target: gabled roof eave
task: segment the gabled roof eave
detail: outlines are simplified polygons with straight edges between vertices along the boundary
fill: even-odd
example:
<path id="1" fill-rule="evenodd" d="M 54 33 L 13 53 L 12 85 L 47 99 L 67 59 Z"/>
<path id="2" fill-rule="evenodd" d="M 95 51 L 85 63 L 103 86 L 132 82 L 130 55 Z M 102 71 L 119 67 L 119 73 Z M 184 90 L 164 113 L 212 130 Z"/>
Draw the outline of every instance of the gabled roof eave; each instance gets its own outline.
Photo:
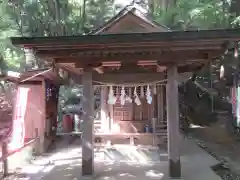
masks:
<path id="1" fill-rule="evenodd" d="M 99 34 L 105 31 L 125 17 L 130 14 L 136 16 L 136 17 L 141 19 L 146 23 L 157 29 L 162 30 L 171 31 L 170 28 L 169 28 L 165 26 L 160 24 L 146 16 L 146 15 L 139 10 L 136 6 L 132 5 L 133 6 L 127 6 L 121 10 L 118 14 L 111 19 L 105 24 L 99 28 L 96 28 L 98 29 L 92 31 L 90 34 L 95 35 L 95 34 Z"/>

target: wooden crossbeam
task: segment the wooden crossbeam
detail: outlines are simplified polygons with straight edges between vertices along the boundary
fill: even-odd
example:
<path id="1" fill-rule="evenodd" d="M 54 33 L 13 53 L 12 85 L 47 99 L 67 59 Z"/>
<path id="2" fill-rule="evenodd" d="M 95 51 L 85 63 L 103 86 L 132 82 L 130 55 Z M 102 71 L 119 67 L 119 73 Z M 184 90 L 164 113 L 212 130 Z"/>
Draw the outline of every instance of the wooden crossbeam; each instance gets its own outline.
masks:
<path id="1" fill-rule="evenodd" d="M 93 68 L 94 70 L 100 74 L 103 74 L 104 72 L 103 67 L 101 66 L 99 67 Z"/>
<path id="2" fill-rule="evenodd" d="M 149 82 L 156 81 L 164 80 L 165 76 L 165 73 L 126 73 L 124 74 L 108 73 L 101 74 L 95 73 L 94 72 L 92 78 L 95 85 L 99 84 L 96 82 L 109 83 L 117 84 L 130 83 L 145 83 Z M 82 75 L 71 72 L 69 72 L 69 74 L 74 81 L 78 84 L 82 84 Z"/>
<path id="3" fill-rule="evenodd" d="M 200 61 L 200 62 L 208 60 L 216 57 L 218 53 L 211 53 L 211 54 L 200 52 L 181 52 L 177 53 L 169 52 L 170 53 L 158 54 L 126 54 L 125 56 L 117 55 L 102 57 L 92 57 L 88 56 L 72 57 L 64 57 L 54 58 L 56 63 L 75 63 L 77 67 L 82 67 L 101 63 L 114 62 L 121 62 L 121 64 L 128 63 L 132 62 L 138 64 L 138 62 L 150 63 L 153 64 L 153 60 L 157 61 L 158 66 L 159 65 L 176 64 L 180 64 L 185 63 L 190 61 L 193 62 Z"/>

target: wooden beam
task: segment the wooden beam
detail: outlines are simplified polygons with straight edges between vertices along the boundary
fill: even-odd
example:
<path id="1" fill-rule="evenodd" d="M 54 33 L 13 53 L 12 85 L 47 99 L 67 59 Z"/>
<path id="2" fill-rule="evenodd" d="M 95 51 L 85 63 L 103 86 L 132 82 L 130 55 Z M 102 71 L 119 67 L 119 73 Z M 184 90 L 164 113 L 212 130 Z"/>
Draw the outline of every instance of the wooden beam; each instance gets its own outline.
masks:
<path id="1" fill-rule="evenodd" d="M 114 52 L 112 53 L 121 52 L 134 52 L 149 51 L 154 52 L 152 51 L 158 52 L 162 50 L 211 50 L 222 49 L 223 47 L 223 42 L 216 41 L 208 42 L 202 42 L 204 41 L 198 43 L 194 42 L 188 42 L 184 41 L 180 42 L 143 42 L 137 43 L 132 41 L 128 43 L 109 43 L 108 45 L 102 44 L 94 44 L 70 45 L 71 44 L 65 45 L 45 46 L 39 47 L 39 46 L 34 48 L 37 55 L 52 52 L 52 55 L 57 53 L 61 51 L 67 52 L 72 54 L 79 53 L 101 52 Z"/>
<path id="2" fill-rule="evenodd" d="M 108 62 L 120 61 L 123 65 L 123 63 L 128 63 L 132 62 L 137 64 L 140 61 L 148 61 L 157 60 L 159 66 L 160 65 L 166 65 L 170 63 L 183 63 L 189 61 L 195 61 L 209 60 L 209 59 L 217 57 L 219 55 L 219 51 L 182 51 L 175 52 L 173 51 L 168 51 L 170 52 L 160 53 L 134 53 L 118 54 L 120 53 L 105 55 L 82 55 L 73 57 L 69 56 L 60 55 L 55 57 L 51 57 L 55 60 L 56 63 L 76 63 L 77 68 L 78 67 L 84 67 L 87 65 L 91 65 L 95 64 L 98 65 L 99 63 Z"/>
<path id="3" fill-rule="evenodd" d="M 92 75 L 92 70 L 90 69 L 86 69 L 88 70 L 85 70 L 82 77 L 83 81 L 83 98 L 84 96 L 83 103 L 83 111 L 84 111 L 83 116 L 83 120 L 82 141 L 82 175 L 85 176 L 92 176 L 94 173 L 94 142 L 93 138 L 94 118 L 94 106 L 93 101 L 94 93 L 93 95 Z"/>
<path id="4" fill-rule="evenodd" d="M 168 145 L 169 166 L 170 179 L 171 178 L 176 179 L 180 179 L 181 177 L 181 172 L 180 153 L 181 135 L 179 129 L 179 107 L 178 88 L 177 77 L 178 75 L 176 66 L 170 66 L 172 67 L 168 67 L 167 73 L 168 79 L 166 90 L 167 111 L 167 115 Z"/>
<path id="5" fill-rule="evenodd" d="M 128 73 L 150 73 L 154 72 L 154 68 L 153 64 L 152 66 L 139 66 L 134 63 L 130 61 L 130 62 L 122 64 L 121 66 L 117 66 L 105 67 L 105 73 L 109 72 L 118 73 L 116 74 L 123 73 L 121 74 Z"/>
<path id="6" fill-rule="evenodd" d="M 156 68 L 157 73 L 158 72 L 162 72 L 166 70 L 168 68 L 165 66 L 161 66 L 157 65 Z"/>
<path id="7" fill-rule="evenodd" d="M 94 70 L 100 74 L 103 74 L 104 72 L 103 67 L 97 67 L 92 69 L 94 69 Z"/>
<path id="8" fill-rule="evenodd" d="M 164 78 L 164 74 L 162 73 L 138 73 L 130 74 L 132 73 L 118 74 L 109 74 L 111 73 L 107 74 L 99 75 L 98 77 L 94 77 L 94 79 L 97 79 L 99 81 L 113 83 L 120 83 L 118 84 L 125 83 L 132 83 L 137 82 L 141 83 L 154 81 L 163 80 Z"/>
<path id="9" fill-rule="evenodd" d="M 100 84 L 96 82 L 98 82 L 114 84 L 133 83 L 145 83 L 155 81 L 160 81 L 164 79 L 164 73 L 129 73 L 121 74 L 107 73 L 101 74 L 93 73 L 92 79 L 95 85 Z M 76 74 L 70 73 L 70 75 L 77 84 L 83 84 L 83 76 Z"/>
<path id="10" fill-rule="evenodd" d="M 46 47 L 37 48 L 34 52 L 38 55 L 43 54 L 41 55 L 46 55 L 50 53 L 51 53 L 51 55 L 62 53 L 61 54 L 75 55 L 78 54 L 84 54 L 103 53 L 126 53 L 140 52 L 144 51 L 155 52 L 159 52 L 161 51 L 161 47 L 157 44 L 155 45 L 153 44 L 149 46 L 147 45 L 143 45 L 137 46 L 133 44 L 126 44 L 122 45 L 111 45 L 107 47 L 97 46 L 90 47 L 86 45 L 87 46 L 79 46 L 71 47 L 73 46 L 67 47 L 65 46 L 61 47 L 57 46 L 52 48 Z"/>
<path id="11" fill-rule="evenodd" d="M 108 61 L 110 62 L 102 62 L 102 66 L 105 67 L 121 67 L 121 61 L 112 61 L 114 62 Z"/>
<path id="12" fill-rule="evenodd" d="M 144 52 L 144 51 L 139 52 L 123 53 L 119 52 L 113 53 L 109 52 L 105 53 L 101 52 L 97 53 L 90 52 L 92 53 L 80 53 L 70 54 L 66 52 L 62 51 L 55 54 L 53 52 L 49 51 L 48 53 L 44 54 L 39 54 L 40 57 L 45 58 L 51 58 L 57 60 L 54 62 L 59 63 L 74 63 L 78 62 L 84 64 L 90 64 L 94 62 L 98 62 L 119 61 L 123 61 L 121 62 L 127 61 L 127 62 L 131 61 L 135 62 L 140 61 L 159 60 L 160 62 L 163 61 L 167 61 L 177 59 L 175 60 L 184 59 L 186 60 L 191 59 L 205 59 L 208 54 L 211 54 L 217 56 L 221 55 L 222 50 L 191 50 L 175 51 L 167 50 L 169 51 L 164 51 L 154 52 L 148 51 Z"/>
<path id="13" fill-rule="evenodd" d="M 145 33 L 131 33 L 100 35 L 94 35 L 74 36 L 52 37 L 19 37 L 11 38 L 12 44 L 17 45 L 22 45 L 25 47 L 39 48 L 48 47 L 50 48 L 67 46 L 70 47 L 83 46 L 87 47 L 98 46 L 102 48 L 105 47 L 107 48 L 111 45 L 119 45 L 134 44 L 132 45 L 148 44 L 161 43 L 166 46 L 167 43 L 170 46 L 175 43 L 179 43 L 181 42 L 189 45 L 189 46 L 201 44 L 205 44 L 211 45 L 218 44 L 222 44 L 227 41 L 240 41 L 240 34 L 239 29 L 219 29 L 217 30 L 213 30 L 191 31 L 179 31 L 167 32 Z"/>
<path id="14" fill-rule="evenodd" d="M 95 85 L 100 84 L 96 82 L 109 83 L 115 84 L 132 83 L 137 83 L 135 82 L 145 83 L 155 81 L 159 81 L 164 79 L 166 74 L 164 73 L 166 72 L 148 72 L 150 71 L 143 72 L 139 72 L 139 73 L 132 71 L 134 72 L 123 72 L 113 71 L 112 73 L 106 72 L 103 74 L 101 74 L 94 72 L 92 77 Z M 81 72 L 73 71 L 66 69 L 65 69 L 69 74 L 72 79 L 78 84 L 82 84 L 82 74 Z M 195 69 L 196 70 L 200 68 L 201 67 L 200 65 L 195 67 L 188 66 L 184 67 L 180 67 L 178 70 L 179 73 L 188 72 L 189 72 Z"/>
<path id="15" fill-rule="evenodd" d="M 147 60 L 143 61 L 139 61 L 138 60 L 137 65 L 142 66 L 157 66 L 158 65 L 158 61 L 156 60 L 151 60 L 153 61 Z"/>
<path id="16" fill-rule="evenodd" d="M 197 71 L 201 69 L 204 65 L 204 63 L 198 63 L 194 64 L 191 64 L 183 66 L 179 66 L 178 69 L 177 67 L 178 73 L 191 72 Z"/>
<path id="17" fill-rule="evenodd" d="M 42 83 L 42 79 L 39 78 L 38 80 L 30 80 L 22 82 L 18 82 L 18 84 L 23 84 L 36 85 L 41 85 Z"/>

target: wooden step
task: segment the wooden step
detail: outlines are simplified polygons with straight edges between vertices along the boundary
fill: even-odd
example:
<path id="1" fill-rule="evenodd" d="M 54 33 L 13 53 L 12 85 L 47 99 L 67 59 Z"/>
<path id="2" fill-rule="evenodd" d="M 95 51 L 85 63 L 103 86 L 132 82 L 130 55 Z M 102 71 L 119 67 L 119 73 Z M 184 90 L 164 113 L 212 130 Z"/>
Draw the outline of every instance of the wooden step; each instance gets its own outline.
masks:
<path id="1" fill-rule="evenodd" d="M 156 125 L 156 127 L 166 127 L 168 125 L 166 124 L 160 124 Z"/>
<path id="2" fill-rule="evenodd" d="M 160 129 L 156 128 L 155 132 L 167 132 L 167 129 Z"/>
<path id="3" fill-rule="evenodd" d="M 167 136 L 167 132 L 156 132 L 156 135 L 159 136 Z"/>
<path id="4" fill-rule="evenodd" d="M 167 132 L 167 129 L 156 129 L 155 132 Z"/>
<path id="5" fill-rule="evenodd" d="M 94 120 L 94 127 L 96 125 L 100 125 L 101 126 L 102 125 L 102 121 L 100 120 Z"/>
<path id="6" fill-rule="evenodd" d="M 167 126 L 167 123 L 160 123 L 162 124 L 157 124 L 156 127 L 160 127 Z"/>

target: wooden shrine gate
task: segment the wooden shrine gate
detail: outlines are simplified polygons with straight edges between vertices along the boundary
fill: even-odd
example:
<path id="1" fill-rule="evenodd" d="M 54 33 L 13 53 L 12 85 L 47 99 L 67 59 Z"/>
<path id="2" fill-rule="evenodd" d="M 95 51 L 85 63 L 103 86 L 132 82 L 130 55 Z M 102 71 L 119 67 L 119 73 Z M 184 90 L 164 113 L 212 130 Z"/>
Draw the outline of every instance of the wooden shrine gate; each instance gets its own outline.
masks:
<path id="1" fill-rule="evenodd" d="M 12 43 L 27 48 L 33 49 L 38 57 L 44 60 L 52 63 L 57 74 L 59 66 L 64 67 L 70 71 L 72 76 L 76 78 L 77 81 L 83 85 L 83 97 L 88 100 L 83 102 L 83 108 L 84 112 L 83 119 L 82 150 L 82 174 L 85 176 L 94 174 L 94 136 L 93 129 L 94 125 L 93 92 L 93 86 L 98 82 L 102 82 L 115 84 L 132 83 L 145 83 L 167 79 L 166 86 L 166 106 L 168 129 L 168 141 L 169 171 L 171 178 L 181 178 L 180 148 L 181 142 L 181 135 L 179 131 L 179 125 L 178 84 L 177 79 L 181 73 L 196 71 L 200 69 L 206 64 L 220 56 L 225 52 L 228 42 L 235 43 L 240 40 L 240 29 L 232 29 L 230 30 L 217 30 L 199 31 L 177 32 L 132 33 L 100 35 L 73 36 L 65 37 L 12 38 Z M 125 114 L 128 118 L 131 116 Z"/>

